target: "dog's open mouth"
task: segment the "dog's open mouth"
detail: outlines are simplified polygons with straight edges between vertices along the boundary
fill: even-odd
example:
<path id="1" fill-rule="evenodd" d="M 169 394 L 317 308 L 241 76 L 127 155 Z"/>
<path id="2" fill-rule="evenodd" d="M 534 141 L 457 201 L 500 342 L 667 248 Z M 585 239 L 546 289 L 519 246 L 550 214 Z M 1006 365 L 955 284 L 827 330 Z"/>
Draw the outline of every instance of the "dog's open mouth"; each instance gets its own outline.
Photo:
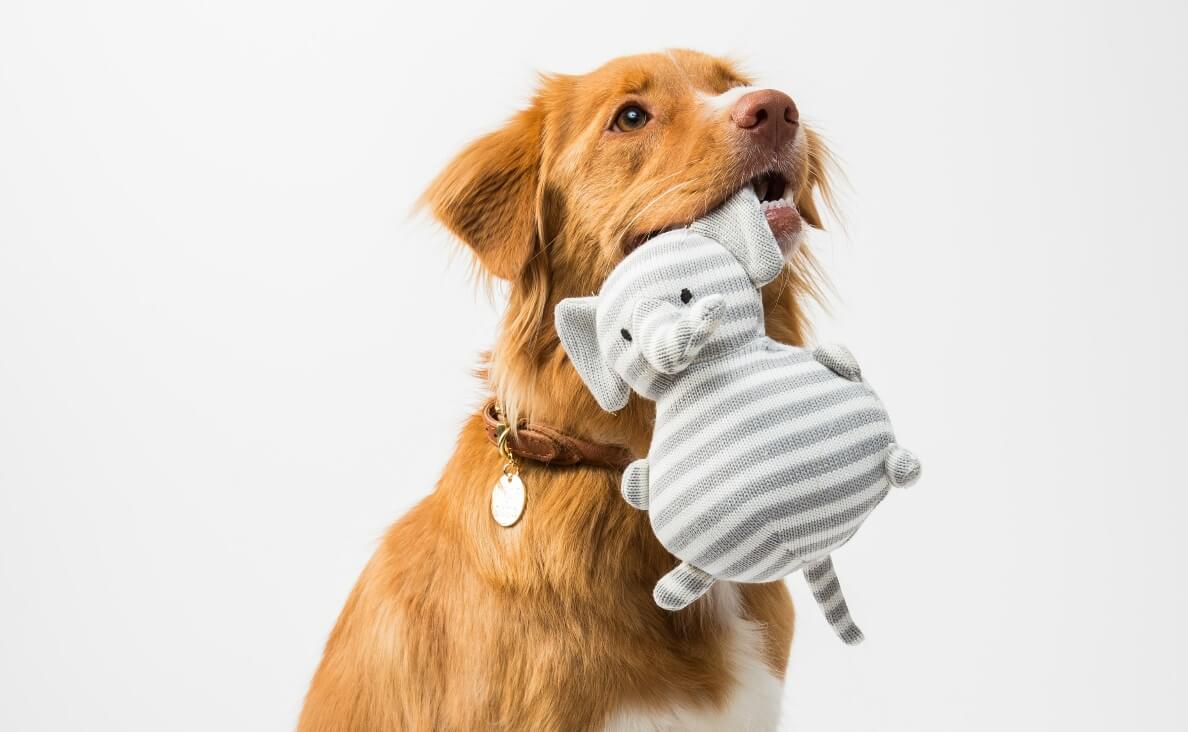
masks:
<path id="1" fill-rule="evenodd" d="M 750 184 L 761 202 L 761 206 L 771 230 L 785 256 L 789 255 L 799 240 L 799 235 L 804 224 L 793 200 L 793 191 L 786 178 L 778 172 L 767 172 L 753 178 Z"/>
<path id="2" fill-rule="evenodd" d="M 761 208 L 766 218 L 768 225 L 785 257 L 789 257 L 793 254 L 800 242 L 803 229 L 803 221 L 794 203 L 793 188 L 783 174 L 775 171 L 769 171 L 756 176 L 746 184 L 752 187 L 761 203 Z M 623 255 L 629 254 L 646 240 L 663 233 L 685 226 L 688 222 L 680 222 L 623 240 L 622 247 Z"/>

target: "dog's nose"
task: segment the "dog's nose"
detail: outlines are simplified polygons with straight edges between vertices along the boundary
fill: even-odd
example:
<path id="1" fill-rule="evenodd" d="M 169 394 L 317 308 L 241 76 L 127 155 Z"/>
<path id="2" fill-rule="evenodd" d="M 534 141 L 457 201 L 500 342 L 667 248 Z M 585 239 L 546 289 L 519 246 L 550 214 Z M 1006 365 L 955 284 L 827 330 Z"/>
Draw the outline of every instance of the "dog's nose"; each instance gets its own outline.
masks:
<path id="1" fill-rule="evenodd" d="M 773 89 L 764 89 L 747 93 L 736 102 L 731 114 L 732 119 L 738 127 L 748 132 L 774 148 L 779 146 L 794 136 L 799 119 L 798 109 L 789 95 Z"/>

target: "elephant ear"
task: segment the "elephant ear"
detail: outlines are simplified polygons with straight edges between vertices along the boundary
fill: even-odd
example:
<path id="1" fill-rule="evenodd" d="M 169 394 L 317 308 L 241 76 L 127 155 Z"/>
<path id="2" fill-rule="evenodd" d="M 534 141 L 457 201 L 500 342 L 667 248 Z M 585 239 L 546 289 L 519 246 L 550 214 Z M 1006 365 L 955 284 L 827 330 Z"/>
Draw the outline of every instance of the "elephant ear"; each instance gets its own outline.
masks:
<path id="1" fill-rule="evenodd" d="M 614 412 L 626 406 L 630 393 L 629 385 L 612 370 L 602 357 L 597 336 L 596 321 L 597 296 L 577 298 L 568 298 L 559 302 L 555 310 L 555 326 L 562 345 L 579 375 L 604 410 Z"/>
<path id="2" fill-rule="evenodd" d="M 757 196 L 751 186 L 746 186 L 716 209 L 689 226 L 691 231 L 719 242 L 737 258 L 754 284 L 760 287 L 774 280 L 781 272 L 785 263 L 784 257 L 769 226 Z"/>

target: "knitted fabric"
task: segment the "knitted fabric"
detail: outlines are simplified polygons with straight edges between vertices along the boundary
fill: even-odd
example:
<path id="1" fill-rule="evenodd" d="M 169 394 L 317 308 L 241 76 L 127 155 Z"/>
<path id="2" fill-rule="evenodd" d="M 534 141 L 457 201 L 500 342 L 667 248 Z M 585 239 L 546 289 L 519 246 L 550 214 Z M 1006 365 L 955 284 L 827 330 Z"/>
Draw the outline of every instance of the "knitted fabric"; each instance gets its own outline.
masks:
<path id="1" fill-rule="evenodd" d="M 893 485 L 908 485 L 920 475 L 919 461 L 897 445 L 885 410 L 849 352 L 837 345 L 811 350 L 780 344 L 765 336 L 760 287 L 777 277 L 784 261 L 753 191 L 748 187 L 689 228 L 659 235 L 630 253 L 610 275 L 598 296 L 563 300 L 556 309 L 556 326 L 564 349 L 604 409 L 621 409 L 631 389 L 656 403 L 656 420 L 648 458 L 632 463 L 624 473 L 623 496 L 635 507 L 647 510 L 657 539 L 683 563 L 659 581 L 654 596 L 660 606 L 676 610 L 696 600 L 717 578 L 742 582 L 769 582 L 803 568 L 822 610 L 839 636 L 848 643 L 861 642 L 862 635 L 851 619 L 829 555 L 848 541 Z"/>

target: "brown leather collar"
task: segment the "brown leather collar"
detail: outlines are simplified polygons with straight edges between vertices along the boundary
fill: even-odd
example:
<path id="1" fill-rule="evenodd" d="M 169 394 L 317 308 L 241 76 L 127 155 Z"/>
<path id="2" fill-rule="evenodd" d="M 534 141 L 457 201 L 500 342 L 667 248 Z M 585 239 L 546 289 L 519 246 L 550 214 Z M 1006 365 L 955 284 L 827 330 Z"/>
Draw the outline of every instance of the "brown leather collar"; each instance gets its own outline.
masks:
<path id="1" fill-rule="evenodd" d="M 520 420 L 517 430 L 508 436 L 506 445 L 514 456 L 553 466 L 570 466 L 581 465 L 610 468 L 623 470 L 634 458 L 627 449 L 619 446 L 601 445 L 564 434 L 546 425 Z M 490 441 L 497 446 L 503 422 L 494 399 L 484 405 L 482 412 L 485 430 Z"/>

